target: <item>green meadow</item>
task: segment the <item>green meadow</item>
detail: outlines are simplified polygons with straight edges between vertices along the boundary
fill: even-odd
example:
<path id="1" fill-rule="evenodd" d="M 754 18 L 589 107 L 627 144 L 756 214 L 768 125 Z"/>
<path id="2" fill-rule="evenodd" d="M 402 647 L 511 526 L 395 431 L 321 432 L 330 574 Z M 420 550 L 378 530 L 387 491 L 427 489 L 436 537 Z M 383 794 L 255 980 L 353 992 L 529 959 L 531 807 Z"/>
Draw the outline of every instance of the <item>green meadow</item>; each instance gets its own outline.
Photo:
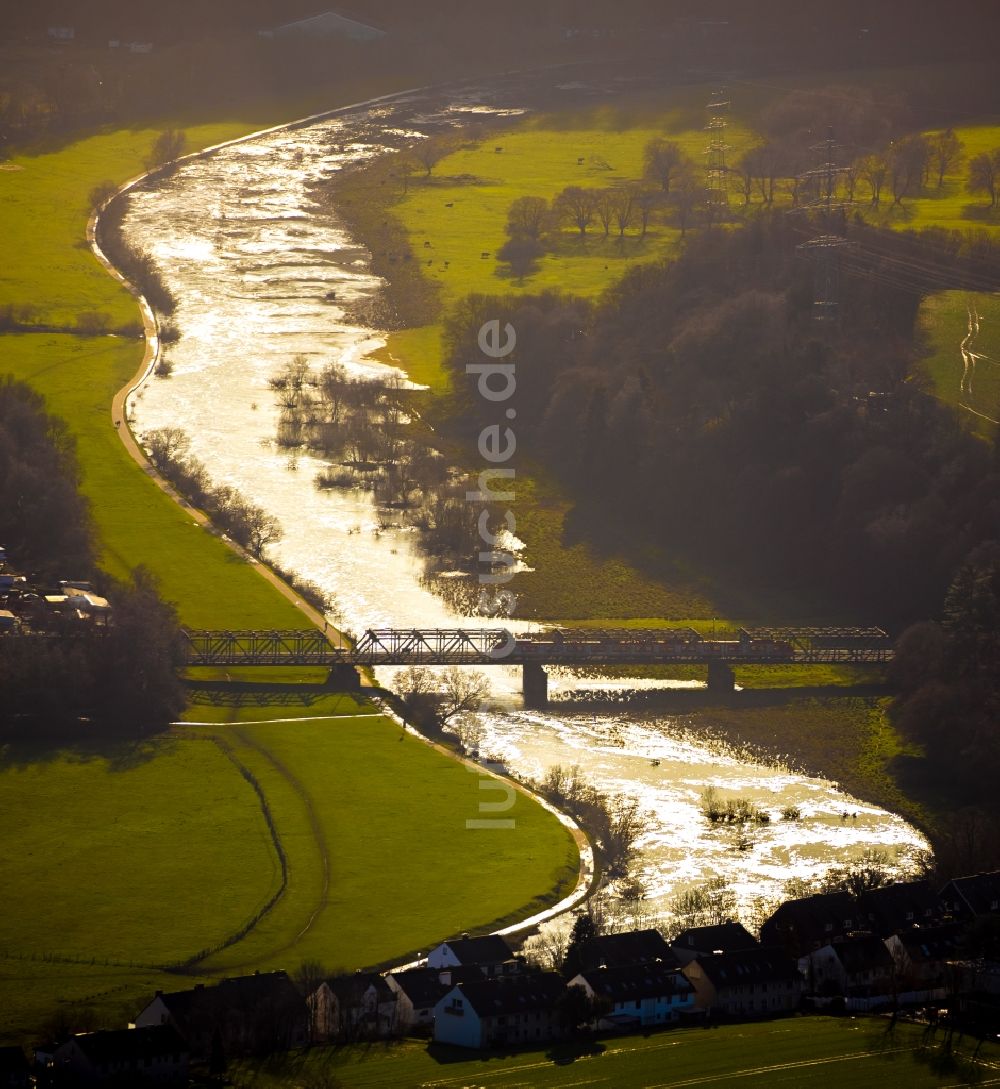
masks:
<path id="1" fill-rule="evenodd" d="M 973 1059 L 974 1041 L 959 1042 L 950 1055 L 944 1053 L 940 1039 L 923 1046 L 921 1026 L 901 1024 L 889 1035 L 886 1019 L 808 1016 L 787 1020 L 663 1031 L 642 1035 L 558 1044 L 544 1050 L 478 1054 L 411 1041 L 398 1044 L 311 1050 L 259 1064 L 247 1063 L 230 1069 L 229 1076 L 237 1089 L 271 1089 L 278 1086 L 336 1085 L 348 1089 L 372 1089 L 390 1085 L 397 1089 L 433 1086 L 445 1089 L 477 1087 L 644 1086 L 653 1089 L 801 1087 L 879 1089 L 887 1085 L 905 1085 L 911 1089 L 934 1089 L 969 1084 L 992 1084 L 999 1052 L 991 1042 Z"/>

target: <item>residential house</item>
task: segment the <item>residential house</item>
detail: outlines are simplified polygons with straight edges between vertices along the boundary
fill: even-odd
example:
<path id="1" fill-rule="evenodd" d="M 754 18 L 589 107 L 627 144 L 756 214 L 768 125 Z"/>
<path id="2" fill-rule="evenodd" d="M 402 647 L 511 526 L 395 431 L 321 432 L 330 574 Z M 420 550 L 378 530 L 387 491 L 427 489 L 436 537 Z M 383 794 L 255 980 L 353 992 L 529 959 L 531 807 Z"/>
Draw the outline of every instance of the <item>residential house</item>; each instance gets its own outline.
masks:
<path id="1" fill-rule="evenodd" d="M 595 936 L 576 947 L 573 968 L 579 971 L 591 969 L 660 962 L 676 968 L 680 965 L 669 945 L 657 929 L 649 929 Z"/>
<path id="2" fill-rule="evenodd" d="M 67 43 L 75 41 L 75 28 L 70 26 L 51 26 L 47 28 L 47 34 L 49 38 L 61 43 Z"/>
<path id="3" fill-rule="evenodd" d="M 373 1039 L 387 1037 L 397 1032 L 397 993 L 379 973 L 357 973 L 324 980 L 307 1000 L 311 1016 L 313 1041 Z"/>
<path id="4" fill-rule="evenodd" d="M 944 921 L 942 904 L 939 896 L 925 879 L 905 882 L 897 882 L 867 891 L 858 898 L 859 930 L 865 929 L 884 939 L 899 930 L 916 925 L 928 926 Z"/>
<path id="5" fill-rule="evenodd" d="M 319 38 L 341 37 L 358 42 L 369 42 L 385 37 L 386 32 L 378 28 L 346 17 L 332 11 L 327 11 L 311 17 L 281 25 L 273 29 L 260 31 L 259 36 L 267 38 L 283 38 L 296 37 Z"/>
<path id="6" fill-rule="evenodd" d="M 1000 913 L 1000 871 L 994 871 L 954 879 L 948 882 L 941 891 L 940 898 L 949 914 L 960 921 L 969 921 L 982 916 Z"/>
<path id="7" fill-rule="evenodd" d="M 9 1047 L 0 1047 L 0 1089 L 28 1089 L 31 1082 L 29 1065 L 26 1056 L 20 1047 L 13 1046 Z"/>
<path id="8" fill-rule="evenodd" d="M 945 924 L 931 927 L 915 927 L 902 931 L 885 939 L 885 943 L 896 963 L 898 977 L 908 988 L 917 989 L 934 988 L 945 985 L 948 976 L 947 963 L 956 957 L 961 931 L 958 924 Z"/>
<path id="9" fill-rule="evenodd" d="M 671 951 L 681 966 L 700 954 L 710 954 L 716 952 L 732 952 L 759 947 L 759 943 L 741 924 L 732 921 L 717 925 L 689 928 L 678 935 L 670 944 Z"/>
<path id="10" fill-rule="evenodd" d="M 172 1025 L 156 1026 L 81 1034 L 73 1037 L 54 1052 L 54 1070 L 58 1084 L 87 1085 L 116 1084 L 129 1085 L 187 1086 L 189 1049 Z"/>
<path id="11" fill-rule="evenodd" d="M 822 893 L 782 903 L 761 928 L 761 944 L 780 945 L 797 958 L 834 941 L 860 933 L 871 933 L 883 939 L 900 930 L 917 924 L 928 925 L 941 921 L 942 906 L 939 899 L 925 880 L 896 883 L 868 891 L 856 897 L 846 892 Z"/>
<path id="12" fill-rule="evenodd" d="M 590 998 L 597 1001 L 604 1009 L 597 1021 L 597 1028 L 624 1029 L 660 1025 L 675 1022 L 694 1009 L 695 993 L 692 985 L 677 967 L 661 962 L 589 969 L 573 977 L 567 985 L 582 987 Z"/>
<path id="13" fill-rule="evenodd" d="M 207 1057 L 220 1047 L 225 1055 L 265 1053 L 306 1045 L 310 1036 L 309 1008 L 283 970 L 225 979 L 215 986 L 197 985 L 191 990 L 169 993 L 159 992 L 135 1019 L 136 1026 L 172 1025 L 190 1045 L 193 1056 Z"/>
<path id="14" fill-rule="evenodd" d="M 857 905 L 853 897 L 843 891 L 813 895 L 784 902 L 775 911 L 761 926 L 760 943 L 766 946 L 780 946 L 797 958 L 854 930 L 857 923 Z"/>
<path id="15" fill-rule="evenodd" d="M 841 995 L 848 997 L 870 998 L 891 996 L 896 985 L 895 961 L 884 941 L 874 935 L 863 935 L 837 940 L 809 953 L 799 960 L 799 967 L 807 979 L 809 992 L 820 995 Z"/>
<path id="16" fill-rule="evenodd" d="M 461 938 L 449 940 L 432 949 L 427 956 L 427 967 L 438 969 L 477 966 L 483 975 L 489 978 L 508 975 L 518 971 L 520 967 L 520 961 L 516 960 L 512 949 L 504 939 L 497 935 L 486 935 L 475 938 L 463 933 Z"/>
<path id="17" fill-rule="evenodd" d="M 554 1008 L 564 989 L 563 980 L 554 973 L 529 973 L 525 972 L 501 979 L 484 979 L 461 983 L 451 988 L 436 1004 L 434 1014 L 434 1042 L 479 1049 L 547 1041 L 560 1035 Z"/>
<path id="18" fill-rule="evenodd" d="M 396 996 L 396 1019 L 398 1031 L 402 1033 L 432 1029 L 436 1004 L 459 980 L 451 978 L 453 972 L 460 973 L 468 970 L 454 969 L 437 970 L 429 967 L 419 967 L 389 974 L 385 978 L 387 984 Z M 478 976 L 478 969 L 473 969 Z"/>
<path id="19" fill-rule="evenodd" d="M 695 989 L 695 1007 L 708 1013 L 735 1016 L 761 1016 L 793 1012 L 800 1006 L 804 981 L 795 961 L 782 948 L 762 946 L 758 948 L 698 956 L 680 969 Z"/>

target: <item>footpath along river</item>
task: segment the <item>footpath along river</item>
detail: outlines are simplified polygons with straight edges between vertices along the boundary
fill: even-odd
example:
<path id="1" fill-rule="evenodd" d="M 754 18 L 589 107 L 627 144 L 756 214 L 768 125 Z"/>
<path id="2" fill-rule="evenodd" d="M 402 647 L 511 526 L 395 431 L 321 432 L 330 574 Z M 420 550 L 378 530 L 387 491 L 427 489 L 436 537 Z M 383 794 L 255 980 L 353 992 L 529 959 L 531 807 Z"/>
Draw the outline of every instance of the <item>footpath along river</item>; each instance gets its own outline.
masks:
<path id="1" fill-rule="evenodd" d="M 407 531 L 384 527 L 370 494 L 355 490 L 320 491 L 312 483 L 324 462 L 301 453 L 293 459 L 267 442 L 275 433 L 277 409 L 268 381 L 297 353 L 316 367 L 338 360 L 355 376 L 393 373 L 367 356 L 385 343 L 380 331 L 352 323 L 350 309 L 378 290 L 366 252 L 315 199 L 312 187 L 349 162 L 397 148 L 409 137 L 501 110 L 519 112 L 545 94 L 575 106 L 621 90 L 620 81 L 604 86 L 552 74 L 434 92 L 413 93 L 226 147 L 134 192 L 124 227 L 130 240 L 152 254 L 179 303 L 174 320 L 181 339 L 165 348 L 173 376 L 149 379 L 130 403 L 137 434 L 166 426 L 182 427 L 215 483 L 234 486 L 279 519 L 285 535 L 270 551 L 276 561 L 334 594 L 348 631 L 383 626 L 455 626 L 464 621 L 421 584 L 422 563 Z M 928 845 L 920 833 L 899 817 L 846 795 L 829 781 L 759 764 L 705 737 L 686 715 L 640 710 L 589 711 L 580 705 L 538 713 L 521 708 L 517 672 L 498 668 L 490 673 L 497 692 L 496 706 L 481 716 L 485 734 L 482 748 L 521 775 L 536 777 L 554 765 L 579 765 L 599 790 L 637 797 L 650 820 L 636 867 L 650 916 L 664 916 L 674 895 L 719 876 L 729 881 L 744 906 L 758 897 L 777 898 L 789 877 L 813 878 L 873 847 L 903 861 Z M 724 797 L 748 797 L 773 817 L 736 850 L 732 835 L 710 828 L 700 812 L 701 793 L 712 786 Z M 551 688 L 556 697 L 602 685 L 555 676 Z M 797 822 L 778 820 L 782 808 L 795 805 L 803 815 Z"/>

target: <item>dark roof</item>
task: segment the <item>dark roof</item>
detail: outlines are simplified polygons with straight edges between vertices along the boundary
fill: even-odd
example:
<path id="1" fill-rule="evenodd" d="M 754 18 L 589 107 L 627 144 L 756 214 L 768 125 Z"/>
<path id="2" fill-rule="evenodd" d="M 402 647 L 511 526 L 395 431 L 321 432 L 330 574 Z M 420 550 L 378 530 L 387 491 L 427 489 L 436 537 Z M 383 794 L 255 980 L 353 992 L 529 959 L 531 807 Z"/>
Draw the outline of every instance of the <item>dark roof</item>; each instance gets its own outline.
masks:
<path id="1" fill-rule="evenodd" d="M 684 931 L 674 939 L 671 946 L 709 953 L 717 950 L 725 952 L 758 947 L 758 941 L 740 923 L 728 922 L 720 925 L 691 928 Z"/>
<path id="2" fill-rule="evenodd" d="M 1000 908 L 1000 870 L 952 879 L 942 890 L 941 897 L 950 903 L 954 901 L 958 903 L 960 912 L 970 912 L 975 916 L 996 913 Z"/>
<path id="3" fill-rule="evenodd" d="M 872 935 L 865 935 L 832 942 L 831 946 L 847 973 L 851 975 L 864 971 L 877 970 L 891 970 L 893 963 L 892 955 L 882 940 Z"/>
<path id="4" fill-rule="evenodd" d="M 784 902 L 761 927 L 761 943 L 781 945 L 798 950 L 808 949 L 828 942 L 854 927 L 858 911 L 856 901 L 846 892 L 835 892 L 818 894 Z"/>
<path id="5" fill-rule="evenodd" d="M 415 1008 L 424 1008 L 434 1006 L 441 997 L 452 989 L 453 983 L 445 984 L 440 982 L 438 970 L 430 968 L 415 968 L 391 974 L 392 980 L 406 996 Z"/>
<path id="6" fill-rule="evenodd" d="M 887 937 L 901 927 L 911 925 L 915 922 L 934 920 L 941 915 L 941 900 L 926 880 L 905 882 L 898 882 L 868 891 L 859 897 L 859 915 L 865 920 L 872 931 L 882 937 Z"/>
<path id="7" fill-rule="evenodd" d="M 6 1078 L 15 1075 L 28 1075 L 30 1068 L 26 1056 L 19 1046 L 0 1047 L 0 1075 Z"/>
<path id="8" fill-rule="evenodd" d="M 449 940 L 445 943 L 461 964 L 499 964 L 511 959 L 514 955 L 513 951 L 506 941 L 498 935 L 485 935 L 478 937 L 465 937 Z"/>
<path id="9" fill-rule="evenodd" d="M 919 921 L 932 921 L 940 916 L 941 901 L 925 880 L 909 882 L 898 882 L 865 892 L 857 898 L 845 892 L 822 893 L 786 902 L 777 909 L 761 928 L 761 941 L 770 944 L 781 944 L 798 952 L 804 952 L 854 932 L 867 931 L 884 938 Z"/>
<path id="10" fill-rule="evenodd" d="M 278 971 L 224 979 L 215 986 L 199 985 L 185 992 L 157 993 L 176 1021 L 182 1025 L 188 1018 L 214 1015 L 226 1010 L 247 1011 L 266 1006 L 278 1010 L 305 1010 L 304 1001 L 285 972 Z"/>
<path id="11" fill-rule="evenodd" d="M 781 949 L 773 947 L 759 947 L 754 949 L 715 954 L 700 955 L 694 959 L 709 980 L 719 989 L 754 983 L 786 981 L 801 981 L 802 977 L 796 962 Z"/>
<path id="12" fill-rule="evenodd" d="M 102 1031 L 74 1036 L 72 1040 L 95 1066 L 113 1061 L 134 1060 L 187 1053 L 188 1048 L 175 1029 L 169 1025 L 142 1028 Z"/>
<path id="13" fill-rule="evenodd" d="M 370 987 L 374 987 L 377 1001 L 382 1002 L 394 1001 L 396 996 L 382 975 L 378 973 L 365 973 L 360 972 L 331 978 L 326 980 L 327 985 L 340 1001 L 355 1003 L 361 1002 L 365 994 Z"/>
<path id="14" fill-rule="evenodd" d="M 638 965 L 622 965 L 614 967 L 593 969 L 580 973 L 595 994 L 608 999 L 623 1001 L 690 993 L 694 988 L 678 969 L 661 962 L 655 962 Z"/>
<path id="15" fill-rule="evenodd" d="M 956 924 L 944 924 L 931 927 L 914 927 L 908 930 L 900 930 L 898 937 L 912 961 L 938 960 L 954 956 L 961 936 L 961 928 Z"/>
<path id="16" fill-rule="evenodd" d="M 458 985 L 458 989 L 480 1017 L 488 1017 L 545 1010 L 549 1011 L 564 989 L 564 981 L 556 973 L 526 973 L 502 979 L 470 981 Z"/>
<path id="17" fill-rule="evenodd" d="M 579 952 L 579 963 L 582 970 L 623 965 L 649 963 L 657 960 L 676 968 L 678 963 L 669 945 L 657 929 L 649 929 L 597 936 L 585 942 Z"/>

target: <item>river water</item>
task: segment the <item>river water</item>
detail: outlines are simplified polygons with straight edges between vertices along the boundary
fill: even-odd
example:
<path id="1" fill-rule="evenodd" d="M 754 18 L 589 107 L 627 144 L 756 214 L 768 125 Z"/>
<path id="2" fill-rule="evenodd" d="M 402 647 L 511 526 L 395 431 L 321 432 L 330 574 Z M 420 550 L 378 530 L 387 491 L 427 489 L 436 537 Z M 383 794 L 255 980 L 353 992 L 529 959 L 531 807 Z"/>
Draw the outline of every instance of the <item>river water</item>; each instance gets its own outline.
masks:
<path id="1" fill-rule="evenodd" d="M 622 86 L 548 76 L 440 92 L 407 94 L 296 128 L 259 136 L 182 165 L 171 177 L 134 192 L 125 225 L 129 239 L 151 252 L 180 303 L 174 319 L 182 337 L 164 350 L 173 376 L 148 380 L 129 406 L 137 433 L 175 425 L 190 435 L 191 453 L 204 463 L 215 483 L 235 486 L 279 519 L 285 536 L 269 553 L 278 563 L 334 593 L 347 630 L 386 626 L 454 626 L 465 621 L 420 584 L 422 565 L 409 532 L 388 527 L 366 491 L 319 491 L 312 482 L 324 462 L 301 453 L 293 459 L 270 444 L 278 413 L 267 381 L 298 353 L 317 367 L 338 360 L 354 375 L 388 374 L 392 371 L 367 357 L 385 342 L 379 331 L 353 324 L 346 311 L 378 289 L 367 254 L 315 200 L 313 187 L 348 162 L 393 150 L 408 139 L 494 111 L 518 112 L 543 94 L 574 106 L 619 92 Z M 577 700 L 541 713 L 520 708 L 515 670 L 493 669 L 496 704 L 480 716 L 485 735 L 481 748 L 521 775 L 538 776 L 555 764 L 578 765 L 600 790 L 637 797 L 649 820 L 637 867 L 650 917 L 665 916 L 672 896 L 717 876 L 727 879 L 745 907 L 756 898 L 778 898 L 787 878 L 813 878 L 873 847 L 883 849 L 902 866 L 926 841 L 901 818 L 849 797 L 828 781 L 761 764 L 706 738 L 688 716 L 647 710 L 590 711 Z M 728 832 L 710 828 L 699 811 L 701 793 L 710 786 L 725 797 L 748 797 L 774 817 L 739 845 Z M 550 689 L 557 698 L 602 685 L 555 676 Z M 799 806 L 801 821 L 779 821 L 783 807 Z"/>

